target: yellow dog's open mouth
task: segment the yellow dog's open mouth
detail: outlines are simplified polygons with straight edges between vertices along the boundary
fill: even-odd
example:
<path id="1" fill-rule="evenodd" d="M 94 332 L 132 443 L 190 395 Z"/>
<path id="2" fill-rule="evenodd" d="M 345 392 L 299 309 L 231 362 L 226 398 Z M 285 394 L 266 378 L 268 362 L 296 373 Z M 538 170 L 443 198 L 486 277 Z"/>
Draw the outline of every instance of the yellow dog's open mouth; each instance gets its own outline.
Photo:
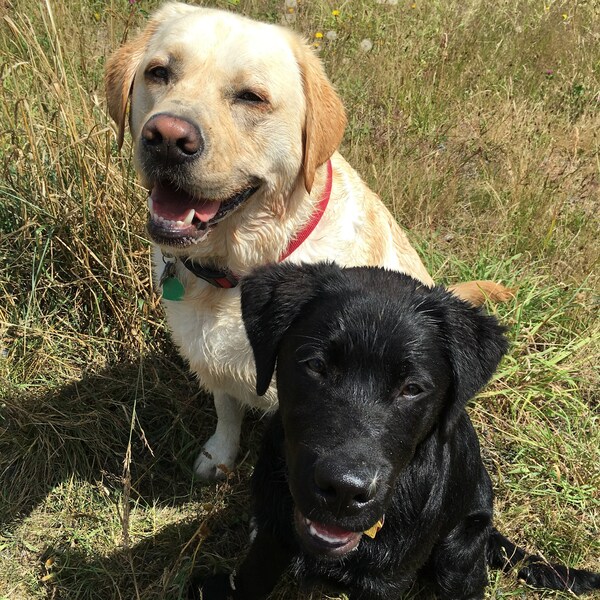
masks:
<path id="1" fill-rule="evenodd" d="M 211 228 L 238 208 L 257 191 L 258 186 L 251 186 L 231 197 L 224 200 L 207 200 L 195 197 L 184 190 L 159 182 L 154 185 L 148 199 L 149 218 L 148 231 L 153 240 L 161 244 L 175 246 L 185 246 L 202 241 L 208 234 Z"/>

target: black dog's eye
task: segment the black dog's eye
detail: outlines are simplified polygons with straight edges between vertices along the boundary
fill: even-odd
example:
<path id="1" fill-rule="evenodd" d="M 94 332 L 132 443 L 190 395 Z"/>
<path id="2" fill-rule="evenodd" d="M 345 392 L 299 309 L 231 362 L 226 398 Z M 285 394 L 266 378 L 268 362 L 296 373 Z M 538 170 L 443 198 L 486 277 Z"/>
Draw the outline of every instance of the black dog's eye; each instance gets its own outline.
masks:
<path id="1" fill-rule="evenodd" d="M 170 74 L 168 69 L 163 66 L 155 66 L 146 70 L 146 75 L 148 78 L 157 82 L 168 83 Z"/>
<path id="2" fill-rule="evenodd" d="M 266 102 L 263 98 L 254 92 L 250 90 L 244 90 L 236 95 L 236 99 L 245 102 L 255 104 Z"/>
<path id="3" fill-rule="evenodd" d="M 326 367 L 325 363 L 322 359 L 318 358 L 313 358 L 305 361 L 304 363 L 307 369 L 313 373 L 321 376 L 325 375 L 326 371 Z"/>
<path id="4" fill-rule="evenodd" d="M 404 397 L 413 397 L 417 396 L 423 392 L 422 388 L 415 384 L 406 384 L 401 388 L 400 394 Z"/>

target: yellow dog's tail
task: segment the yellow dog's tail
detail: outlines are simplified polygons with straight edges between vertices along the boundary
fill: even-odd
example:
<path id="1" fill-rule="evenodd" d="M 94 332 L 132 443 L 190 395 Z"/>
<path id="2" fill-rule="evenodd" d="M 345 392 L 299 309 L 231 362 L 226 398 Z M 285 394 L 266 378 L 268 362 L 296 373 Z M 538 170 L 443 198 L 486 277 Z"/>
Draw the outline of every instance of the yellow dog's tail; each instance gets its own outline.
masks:
<path id="1" fill-rule="evenodd" d="M 475 306 L 481 306 L 487 301 L 495 303 L 502 303 L 507 301 L 515 296 L 515 290 L 506 287 L 501 284 L 488 280 L 475 280 L 452 285 L 448 289 L 457 296 Z"/>

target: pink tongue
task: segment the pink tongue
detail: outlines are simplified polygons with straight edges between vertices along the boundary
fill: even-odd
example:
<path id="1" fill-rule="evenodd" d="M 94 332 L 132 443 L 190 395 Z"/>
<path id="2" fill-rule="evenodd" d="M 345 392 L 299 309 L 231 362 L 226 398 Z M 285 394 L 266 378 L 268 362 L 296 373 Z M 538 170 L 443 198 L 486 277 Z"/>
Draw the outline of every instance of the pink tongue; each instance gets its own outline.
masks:
<path id="1" fill-rule="evenodd" d="M 318 534 L 320 534 L 330 538 L 335 538 L 344 539 L 349 538 L 355 535 L 355 533 L 335 526 L 330 525 L 326 525 L 312 521 L 311 524 Z"/>
<path id="2" fill-rule="evenodd" d="M 213 218 L 217 213 L 220 207 L 220 201 L 205 201 L 194 198 L 186 192 L 161 185 L 157 183 L 152 190 L 151 195 L 153 203 L 153 210 L 155 214 L 167 220 L 174 221 L 184 221 L 192 207 L 195 212 L 195 216 L 201 221 L 206 222 Z"/>

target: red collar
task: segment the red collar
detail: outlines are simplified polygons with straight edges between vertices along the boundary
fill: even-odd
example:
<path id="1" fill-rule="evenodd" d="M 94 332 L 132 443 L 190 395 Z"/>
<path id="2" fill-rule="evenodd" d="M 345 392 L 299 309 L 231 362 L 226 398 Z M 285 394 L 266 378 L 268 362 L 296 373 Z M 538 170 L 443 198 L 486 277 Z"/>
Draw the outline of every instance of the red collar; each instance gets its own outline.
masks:
<path id="1" fill-rule="evenodd" d="M 331 160 L 327 161 L 327 178 L 321 199 L 319 203 L 306 226 L 292 239 L 283 253 L 279 256 L 279 262 L 281 262 L 291 255 L 309 236 L 320 221 L 327 207 L 330 198 L 332 186 L 333 172 Z M 239 278 L 228 270 L 216 270 L 207 268 L 194 262 L 188 258 L 183 258 L 181 261 L 185 267 L 198 277 L 219 288 L 231 288 L 236 287 L 239 282 Z"/>
<path id="2" fill-rule="evenodd" d="M 332 164 L 330 159 L 327 163 L 327 178 L 321 199 L 316 209 L 311 218 L 304 228 L 290 242 L 286 249 L 279 258 L 279 263 L 288 257 L 308 238 L 319 222 L 327 207 L 330 198 L 332 186 Z"/>

